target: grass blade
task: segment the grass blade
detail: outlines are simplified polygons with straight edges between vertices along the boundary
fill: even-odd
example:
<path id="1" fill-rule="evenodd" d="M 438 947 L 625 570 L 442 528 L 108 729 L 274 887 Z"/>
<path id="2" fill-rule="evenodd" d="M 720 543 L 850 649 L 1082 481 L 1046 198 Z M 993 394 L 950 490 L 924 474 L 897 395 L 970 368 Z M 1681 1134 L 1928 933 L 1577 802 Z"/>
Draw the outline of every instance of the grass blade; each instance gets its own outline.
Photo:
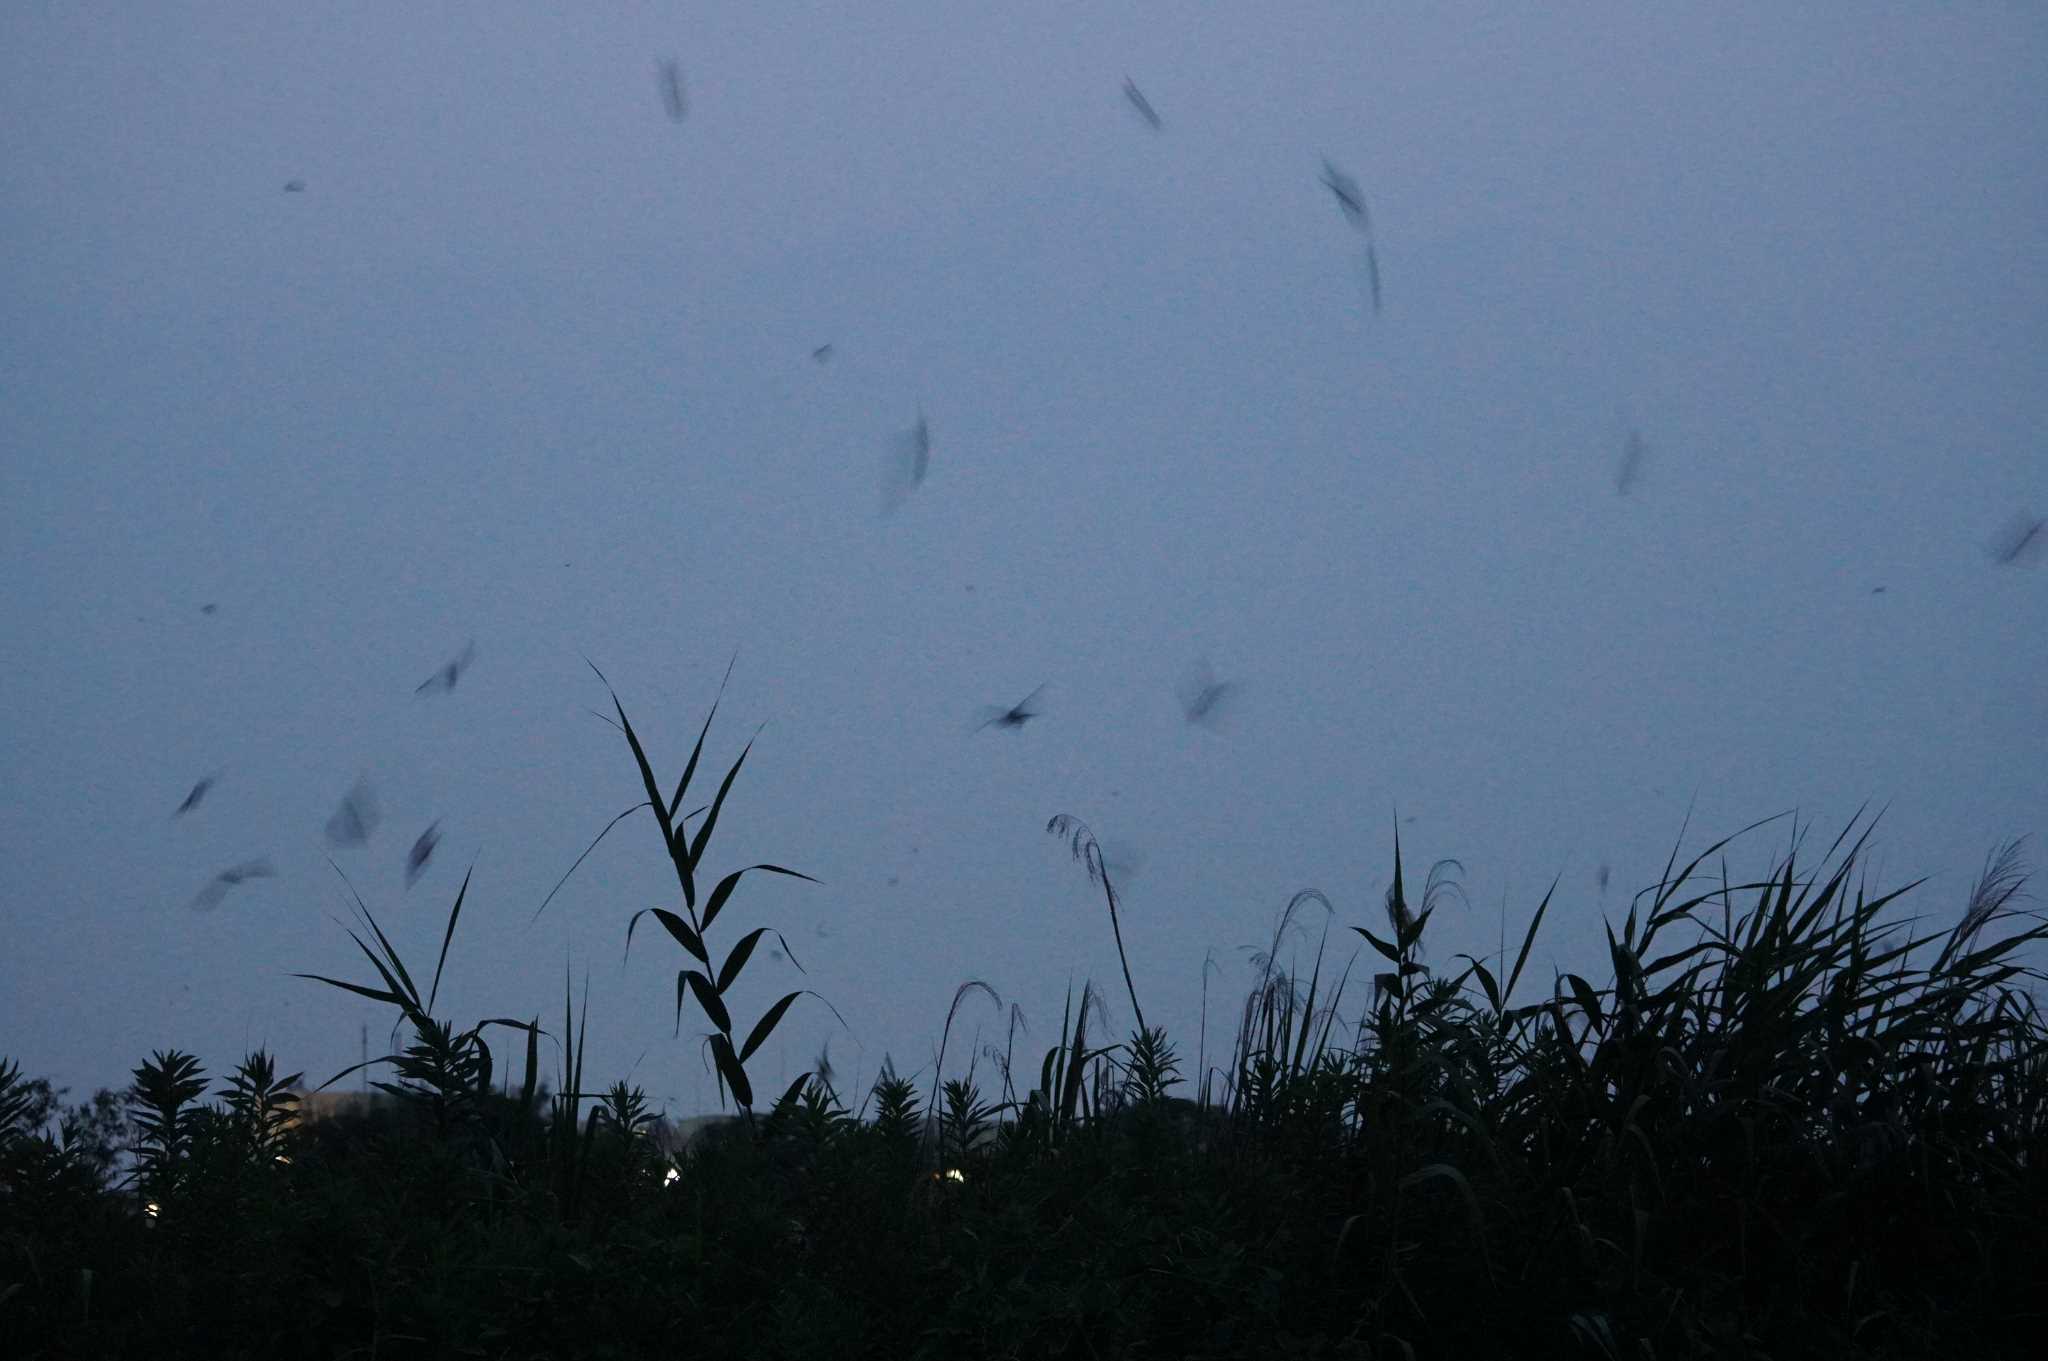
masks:
<path id="1" fill-rule="evenodd" d="M 426 1009 L 431 1015 L 438 993 L 438 988 L 452 938 L 473 872 L 474 866 L 473 862 L 465 877 L 450 913 Z"/>

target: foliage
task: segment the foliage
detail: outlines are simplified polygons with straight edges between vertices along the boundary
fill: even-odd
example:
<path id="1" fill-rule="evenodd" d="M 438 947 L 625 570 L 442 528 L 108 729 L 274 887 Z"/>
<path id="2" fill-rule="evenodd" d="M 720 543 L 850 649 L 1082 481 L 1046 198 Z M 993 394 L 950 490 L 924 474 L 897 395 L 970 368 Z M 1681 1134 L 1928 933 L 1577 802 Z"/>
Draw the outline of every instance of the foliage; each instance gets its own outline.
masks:
<path id="1" fill-rule="evenodd" d="M 585 1084 L 586 1013 L 565 981 L 554 1090 L 539 1080 L 539 1019 L 458 1025 L 432 1016 L 463 896 L 458 895 L 425 996 L 366 907 L 356 941 L 378 981 L 326 983 L 392 1007 L 411 1036 L 365 1109 L 305 1119 L 268 1053 L 247 1055 L 214 1104 L 196 1057 L 165 1050 L 134 1070 L 132 1195 L 110 1176 L 115 1095 L 64 1111 L 60 1092 L 0 1059 L 0 1352 L 17 1357 L 261 1354 L 641 1357 L 698 1350 L 755 1356 L 1622 1357 L 2029 1355 L 2040 1323 L 2032 1273 L 2048 1243 L 2048 1032 L 2027 988 L 2045 927 L 2027 912 L 2017 843 L 1999 848 L 1950 927 L 1898 915 L 1900 891 L 1869 893 L 1860 870 L 1869 828 L 1853 822 L 1822 857 L 1807 856 L 1801 829 L 1768 875 L 1732 881 L 1725 838 L 1664 873 L 1607 932 L 1607 983 L 1568 971 L 1532 988 L 1528 966 L 1557 887 L 1536 906 L 1513 952 L 1432 962 L 1425 949 L 1435 914 L 1459 904 L 1455 862 L 1439 862 L 1414 901 L 1400 841 L 1374 918 L 1339 931 L 1373 962 L 1367 988 L 1329 958 L 1333 905 L 1313 890 L 1291 900 L 1247 990 L 1222 1080 L 1183 1100 L 1178 1050 L 1162 1027 L 1104 1046 L 1101 997 L 1085 982 L 1022 1097 L 999 1050 L 999 1092 L 944 1066 L 954 1017 L 989 985 L 971 980 L 953 996 L 928 1089 L 889 1062 L 850 1111 L 824 1057 L 767 1109 L 670 1157 L 648 1136 L 655 1119 L 638 1087 Z M 526 1058 L 517 1090 L 484 1041 L 490 1026 L 523 1032 Z M 686 985 L 707 1013 L 746 958 L 745 945 Z M 1282 963 L 1284 940 L 1320 907 L 1325 929 L 1305 969 Z M 737 1099 L 747 1095 L 742 1043 L 719 1069 Z M 664 831 L 693 876 L 708 821 L 692 840 Z M 700 943 L 713 911 L 694 915 L 687 884 L 678 920 Z"/>

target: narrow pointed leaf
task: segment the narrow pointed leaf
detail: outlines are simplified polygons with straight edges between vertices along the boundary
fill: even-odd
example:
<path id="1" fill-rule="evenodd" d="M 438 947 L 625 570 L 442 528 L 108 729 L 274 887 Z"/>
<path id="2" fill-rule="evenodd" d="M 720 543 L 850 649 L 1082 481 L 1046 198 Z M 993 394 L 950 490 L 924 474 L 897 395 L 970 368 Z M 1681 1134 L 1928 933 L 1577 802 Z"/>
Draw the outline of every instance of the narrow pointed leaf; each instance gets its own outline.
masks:
<path id="1" fill-rule="evenodd" d="M 705 817 L 687 851 L 687 861 L 693 871 L 701 859 L 703 852 L 716 825 L 724 802 L 751 749 L 751 739 L 723 780 Z"/>
<path id="2" fill-rule="evenodd" d="M 296 973 L 292 976 L 328 984 L 382 1003 L 403 1006 L 404 999 L 394 992 L 378 990 L 316 974 Z"/>
<path id="3" fill-rule="evenodd" d="M 672 820 L 683 799 L 696 770 L 708 730 L 715 716 L 738 655 L 735 650 L 719 689 L 677 786 L 668 810 Z"/>
<path id="4" fill-rule="evenodd" d="M 803 994 L 798 991 L 786 995 L 772 1006 L 755 1025 L 738 1055 L 742 1062 L 751 1057 L 766 1039 L 794 1001 Z"/>
<path id="5" fill-rule="evenodd" d="M 465 877 L 450 913 L 426 1009 L 431 1015 L 438 993 L 438 988 L 455 927 L 462 907 L 474 868 L 473 863 Z"/>
<path id="6" fill-rule="evenodd" d="M 696 931 L 679 915 L 665 909 L 650 909 L 664 928 L 692 955 L 710 969 L 710 962 L 707 951 L 700 934 Z"/>
<path id="7" fill-rule="evenodd" d="M 736 1105 L 750 1110 L 753 1104 L 751 1084 L 744 1070 L 743 1064 L 734 1054 L 728 1036 L 715 1033 L 710 1039 L 714 1059 L 721 1077 L 732 1092 Z"/>
<path id="8" fill-rule="evenodd" d="M 1353 930 L 1362 936 L 1389 962 L 1399 963 L 1401 956 L 1399 949 L 1393 944 L 1378 937 L 1366 928 L 1354 926 Z"/>
<path id="9" fill-rule="evenodd" d="M 708 931 L 713 922 L 735 890 L 741 877 L 750 871 L 758 870 L 800 879 L 812 883 L 820 882 L 811 876 L 775 864 L 759 863 L 734 871 L 720 880 L 707 899 L 702 918 L 704 928 Z"/>
<path id="10" fill-rule="evenodd" d="M 736 943 L 719 970 L 715 989 L 722 995 L 737 977 L 754 950 L 760 938 L 770 929 L 763 927 L 750 931 Z"/>
<path id="11" fill-rule="evenodd" d="M 730 1035 L 732 1027 L 730 1014 L 707 975 L 696 970 L 686 970 L 683 975 L 707 1017 L 720 1032 Z"/>

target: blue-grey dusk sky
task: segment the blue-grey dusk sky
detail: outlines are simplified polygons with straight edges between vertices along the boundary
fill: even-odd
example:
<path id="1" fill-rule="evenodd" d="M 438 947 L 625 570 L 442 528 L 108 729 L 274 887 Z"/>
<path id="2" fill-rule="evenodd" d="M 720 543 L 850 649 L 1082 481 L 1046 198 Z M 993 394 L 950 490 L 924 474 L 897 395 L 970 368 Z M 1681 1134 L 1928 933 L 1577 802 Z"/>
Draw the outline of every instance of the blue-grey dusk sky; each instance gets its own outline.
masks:
<path id="1" fill-rule="evenodd" d="M 762 4 L 737 5 L 10 5 L 0 20 L 0 730 L 0 1053 L 83 1094 L 172 1045 L 222 1071 L 259 1043 L 318 1082 L 388 1035 L 389 1015 L 293 971 L 367 980 L 330 854 L 415 968 L 430 967 L 462 871 L 476 867 L 438 1008 L 449 1017 L 560 1015 L 564 968 L 591 985 L 590 1076 L 629 1076 L 677 1114 L 710 1107 L 694 1007 L 673 1039 L 676 944 L 645 930 L 620 966 L 628 916 L 676 896 L 651 820 L 628 818 L 532 923 L 546 892 L 640 785 L 585 655 L 603 668 L 670 781 L 737 652 L 707 756 L 706 792 L 762 724 L 707 857 L 714 872 L 768 859 L 824 881 L 749 878 L 713 937 L 776 925 L 810 973 L 761 953 L 737 990 L 742 1025 L 789 987 L 816 987 L 852 1028 L 807 998 L 754 1066 L 764 1085 L 800 1070 L 825 1037 L 847 1074 L 928 1064 L 954 987 L 976 977 L 1025 1009 L 1033 1058 L 1056 1039 L 1066 982 L 1092 976 L 1130 1025 L 1102 900 L 1044 823 L 1070 812 L 1135 861 L 1122 921 L 1141 999 L 1193 1057 L 1204 955 L 1214 949 L 1213 1041 L 1283 903 L 1310 887 L 1335 903 L 1339 957 L 1380 917 L 1397 809 L 1409 864 L 1458 856 L 1471 902 L 1432 923 L 1431 958 L 1493 951 L 1563 876 L 1527 985 L 1601 963 L 1599 920 L 1656 877 L 1696 797 L 1687 847 L 1797 808 L 1821 850 L 1863 802 L 1889 806 L 1873 843 L 1882 887 L 1929 875 L 1907 907 L 1951 916 L 1994 843 L 2048 833 L 2048 580 L 2040 544 L 2001 565 L 1995 546 L 2048 508 L 2048 16 L 2032 4 L 1502 4 Z M 1190 725 L 1177 695 L 1204 661 L 1239 687 L 1226 723 Z M 359 779 L 383 814 L 366 847 L 330 847 L 322 829 Z M 1736 872 L 1763 870 L 1790 834 L 1783 822 L 1742 842 Z M 266 858 L 277 872 L 191 905 L 220 870 Z M 1326 158 L 1364 194 L 1369 237 L 1322 182 Z M 473 638 L 476 658 L 451 692 L 414 691 Z M 1044 681 L 1037 721 L 973 731 Z M 440 849 L 409 891 L 405 852 L 439 818 Z M 909 479 L 905 438 L 923 413 L 932 438 L 927 476 Z M 687 100 L 673 120 L 657 72 L 673 59 Z"/>

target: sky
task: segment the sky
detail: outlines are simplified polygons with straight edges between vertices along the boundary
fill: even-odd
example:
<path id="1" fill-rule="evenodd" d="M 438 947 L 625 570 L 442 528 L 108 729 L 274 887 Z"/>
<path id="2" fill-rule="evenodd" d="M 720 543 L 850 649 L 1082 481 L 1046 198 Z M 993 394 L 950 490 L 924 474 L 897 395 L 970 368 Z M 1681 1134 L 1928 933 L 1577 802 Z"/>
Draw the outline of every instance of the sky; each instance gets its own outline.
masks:
<path id="1" fill-rule="evenodd" d="M 2048 511 L 2048 12 L 2017 4 L 1039 4 L 6 6 L 0 24 L 0 900 L 0 1053 L 82 1096 L 174 1045 L 221 1075 L 258 1044 L 316 1083 L 389 1044 L 392 1013 L 295 973 L 375 981 L 348 934 L 355 891 L 424 984 L 464 872 L 473 874 L 435 1010 L 451 1020 L 562 1015 L 565 984 L 589 999 L 588 1078 L 629 1079 L 677 1116 L 716 1108 L 694 1004 L 675 1027 L 680 946 L 631 914 L 678 897 L 649 814 L 628 816 L 535 914 L 604 825 L 643 797 L 598 666 L 671 784 L 731 666 L 699 779 L 706 794 L 752 740 L 704 861 L 710 874 L 768 860 L 820 881 L 748 875 L 712 936 L 776 927 L 731 994 L 742 1028 L 785 991 L 809 988 L 750 1068 L 776 1091 L 820 1050 L 864 1088 L 885 1055 L 926 1079 L 955 988 L 977 978 L 1022 1011 L 1024 1067 L 1057 1041 L 1066 989 L 1094 979 L 1121 1034 L 1132 1021 L 1102 896 L 1046 822 L 1069 813 L 1109 847 L 1138 998 L 1194 1074 L 1205 978 L 1212 1058 L 1289 898 L 1321 891 L 1338 967 L 1380 925 L 1397 829 L 1409 873 L 1455 856 L 1467 897 L 1431 922 L 1430 959 L 1509 948 L 1555 880 L 1522 1000 L 1567 967 L 1604 979 L 1602 934 L 1672 853 L 1793 812 L 1817 853 L 1867 803 L 1874 887 L 1926 881 L 1900 909 L 1952 918 L 1994 845 L 2048 836 L 2048 554 L 1995 561 L 2003 537 Z M 946 1073 L 1007 1033 L 1008 1012 L 976 997 L 956 1021 Z M 324 829 L 360 780 L 380 817 L 366 845 L 333 845 Z M 1786 818 L 1736 843 L 1734 874 L 1767 871 L 1792 837 Z M 1190 723 L 1182 699 L 1203 668 L 1233 687 L 1210 721 Z M 409 888 L 406 852 L 438 820 L 438 849 Z M 1286 953 L 1309 959 L 1327 918 L 1312 906 Z M 1369 209 L 1369 235 L 1338 204 L 1325 162 Z M 1041 685 L 1032 722 L 976 728 Z M 219 872 L 254 861 L 275 871 L 204 895 Z M 905 441 L 923 418 L 931 445 L 921 481 Z M 682 119 L 664 105 L 663 62 L 681 73 Z M 455 685 L 417 689 L 474 644 Z"/>

